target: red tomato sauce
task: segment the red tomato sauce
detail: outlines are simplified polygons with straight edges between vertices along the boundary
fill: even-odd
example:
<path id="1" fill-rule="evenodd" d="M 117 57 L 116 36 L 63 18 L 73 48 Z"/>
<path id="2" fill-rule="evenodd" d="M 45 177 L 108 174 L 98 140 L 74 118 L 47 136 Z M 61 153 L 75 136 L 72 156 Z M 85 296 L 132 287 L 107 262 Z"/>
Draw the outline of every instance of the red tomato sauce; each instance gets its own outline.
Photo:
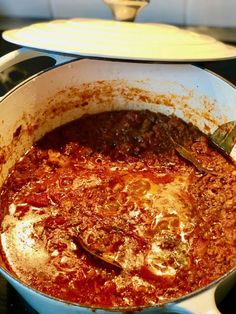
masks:
<path id="1" fill-rule="evenodd" d="M 1 255 L 7 269 L 25 283 L 38 290 L 55 297 L 84 305 L 104 307 L 155 305 L 166 302 L 184 295 L 204 286 L 217 279 L 236 265 L 236 167 L 210 146 L 207 138 L 195 127 L 174 116 L 168 116 L 147 111 L 118 111 L 86 116 L 58 128 L 47 134 L 30 149 L 12 168 L 1 190 Z M 213 174 L 201 172 L 192 164 L 179 155 L 174 146 L 171 137 L 178 143 L 193 153 L 195 157 L 203 166 L 214 170 Z"/>

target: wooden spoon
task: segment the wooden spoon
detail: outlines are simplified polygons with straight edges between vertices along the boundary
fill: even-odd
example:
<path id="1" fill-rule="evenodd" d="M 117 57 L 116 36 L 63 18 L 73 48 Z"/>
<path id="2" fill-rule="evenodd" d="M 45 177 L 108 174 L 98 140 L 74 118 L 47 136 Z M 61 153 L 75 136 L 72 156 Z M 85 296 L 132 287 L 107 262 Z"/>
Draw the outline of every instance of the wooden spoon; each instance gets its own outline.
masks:
<path id="1" fill-rule="evenodd" d="M 107 254 L 96 249 L 90 247 L 86 244 L 85 243 L 81 237 L 77 237 L 77 239 L 80 245 L 85 251 L 106 263 L 114 266 L 120 269 L 123 269 L 122 265 L 116 260 L 115 261 L 115 257 Z"/>

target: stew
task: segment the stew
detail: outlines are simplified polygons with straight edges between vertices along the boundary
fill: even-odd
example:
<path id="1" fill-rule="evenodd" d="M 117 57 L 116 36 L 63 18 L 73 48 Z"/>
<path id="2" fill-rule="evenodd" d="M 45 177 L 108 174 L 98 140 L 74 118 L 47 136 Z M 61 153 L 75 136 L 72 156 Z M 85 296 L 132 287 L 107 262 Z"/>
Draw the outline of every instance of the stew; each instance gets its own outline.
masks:
<path id="1" fill-rule="evenodd" d="M 106 307 L 131 306 L 136 307 L 163 303 L 184 295 L 204 286 L 217 279 L 236 265 L 236 171 L 235 166 L 211 146 L 206 136 L 195 127 L 174 116 L 169 116 L 148 111 L 134 111 L 130 110 L 99 113 L 94 115 L 86 115 L 79 119 L 53 130 L 36 143 L 12 168 L 1 190 L 1 255 L 7 269 L 25 283 L 45 293 L 60 299 L 90 306 Z M 173 142 L 190 151 L 199 164 L 213 172 L 203 172 L 181 156 L 175 148 Z M 98 252 L 104 257 L 103 261 L 90 252 Z"/>

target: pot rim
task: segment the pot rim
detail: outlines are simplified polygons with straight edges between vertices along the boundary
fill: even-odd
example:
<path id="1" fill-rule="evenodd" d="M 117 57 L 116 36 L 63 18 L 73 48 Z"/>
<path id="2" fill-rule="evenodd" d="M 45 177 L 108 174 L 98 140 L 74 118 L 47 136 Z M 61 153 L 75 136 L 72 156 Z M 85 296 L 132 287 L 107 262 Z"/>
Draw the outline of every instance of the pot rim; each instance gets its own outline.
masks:
<path id="1" fill-rule="evenodd" d="M 16 277 L 11 273 L 4 267 L 0 264 L 0 272 L 6 273 L 8 276 L 19 284 L 24 286 L 28 289 L 33 291 L 34 293 L 39 294 L 44 297 L 52 300 L 58 302 L 63 303 L 69 306 L 74 306 L 89 309 L 93 311 L 99 310 L 119 312 L 118 311 L 126 312 L 124 311 L 140 311 L 145 309 L 149 309 L 160 308 L 164 307 L 165 305 L 176 304 L 189 299 L 198 295 L 214 287 L 217 288 L 219 284 L 234 273 L 234 271 L 236 275 L 236 266 L 231 269 L 226 273 L 220 277 L 209 284 L 201 288 L 191 292 L 178 298 L 175 298 L 165 302 L 159 303 L 152 305 L 134 306 L 118 307 L 120 306 L 106 307 L 85 305 L 74 302 L 64 300 L 50 295 L 40 291 L 36 289 L 25 283 Z"/>
<path id="2" fill-rule="evenodd" d="M 220 277 L 207 285 L 201 288 L 191 292 L 178 298 L 175 298 L 165 302 L 161 302 L 153 305 L 133 306 L 119 307 L 120 306 L 109 307 L 93 306 L 85 305 L 74 302 L 64 300 L 50 295 L 40 291 L 23 282 L 14 275 L 8 271 L 5 267 L 0 264 L 0 273 L 4 273 L 19 284 L 39 295 L 57 302 L 63 303 L 70 306 L 74 306 L 82 308 L 90 309 L 93 311 L 99 310 L 116 312 L 120 311 L 124 312 L 129 311 L 140 311 L 146 309 L 161 308 L 167 305 L 178 303 L 187 300 L 200 294 L 214 287 L 216 287 L 228 277 L 234 273 L 236 273 L 236 265 L 231 269 Z M 64 63 L 55 65 L 49 68 L 43 70 L 37 73 L 23 81 L 8 92 L 0 99 L 0 105 L 6 98 L 26 84 L 37 77 L 42 75 L 47 72 L 63 66 L 74 62 L 85 61 L 93 61 L 125 63 L 150 64 L 160 64 L 186 66 L 195 68 L 199 68 L 203 71 L 207 72 L 213 76 L 223 81 L 227 84 L 236 89 L 236 85 L 224 78 L 220 75 L 198 64 L 180 63 L 164 62 L 145 62 L 134 60 L 133 61 L 129 60 L 102 58 L 93 57 L 91 58 L 83 58 L 83 57 L 64 62 Z"/>
<path id="3" fill-rule="evenodd" d="M 68 60 L 62 63 L 56 64 L 51 67 L 45 69 L 29 77 L 14 87 L 4 95 L 0 98 L 0 103 L 6 99 L 7 97 L 26 84 L 32 80 L 50 71 L 52 71 L 58 68 L 75 62 L 92 61 L 96 61 L 116 63 L 129 63 L 145 65 L 156 65 L 154 64 L 161 65 L 159 64 L 163 65 L 172 66 L 170 65 L 184 66 L 201 69 L 202 71 L 206 72 L 222 81 L 233 88 L 236 89 L 236 84 L 235 84 L 218 74 L 213 71 L 208 69 L 201 65 L 197 63 L 188 63 L 182 62 L 184 63 L 164 62 L 145 62 L 137 60 L 114 59 L 104 58 L 93 57 L 87 58 L 79 57 L 75 59 Z M 48 57 L 50 57 L 50 52 L 49 53 Z M 52 54 L 51 58 L 53 58 Z"/>

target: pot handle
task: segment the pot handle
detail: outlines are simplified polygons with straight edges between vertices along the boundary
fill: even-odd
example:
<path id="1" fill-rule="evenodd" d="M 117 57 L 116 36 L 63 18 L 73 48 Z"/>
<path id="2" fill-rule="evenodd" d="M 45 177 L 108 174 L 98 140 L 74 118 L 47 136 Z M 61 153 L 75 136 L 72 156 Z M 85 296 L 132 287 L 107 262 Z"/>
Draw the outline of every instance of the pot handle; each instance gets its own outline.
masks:
<path id="1" fill-rule="evenodd" d="M 7 54 L 0 58 L 0 102 L 4 98 L 7 93 L 23 82 L 37 74 L 45 70 L 61 64 L 63 64 L 79 58 L 78 56 L 70 56 L 66 55 L 47 52 L 33 50 L 26 48 L 21 48 L 11 52 Z M 14 69 L 14 66 L 24 61 L 35 58 L 37 57 L 49 57 L 55 61 L 55 63 L 41 68 L 38 72 L 30 74 L 24 71 L 24 67 L 21 67 Z M 9 73 L 14 72 L 14 71 L 19 72 L 21 79 L 17 80 L 12 79 Z"/>
<path id="2" fill-rule="evenodd" d="M 70 56 L 66 55 L 40 51 L 30 49 L 26 48 L 20 48 L 9 53 L 0 58 L 0 72 L 1 72 L 12 66 L 17 64 L 23 61 L 37 57 L 45 56 L 53 58 L 56 62 L 55 65 L 57 65 L 65 63 L 73 60 L 78 59 L 78 56 Z"/>
<path id="3" fill-rule="evenodd" d="M 218 309 L 216 305 L 215 298 L 215 292 L 217 287 L 216 285 L 192 297 L 190 297 L 183 301 L 177 304 L 178 309 L 182 309 L 188 313 L 193 314 L 219 314 L 221 313 Z"/>

